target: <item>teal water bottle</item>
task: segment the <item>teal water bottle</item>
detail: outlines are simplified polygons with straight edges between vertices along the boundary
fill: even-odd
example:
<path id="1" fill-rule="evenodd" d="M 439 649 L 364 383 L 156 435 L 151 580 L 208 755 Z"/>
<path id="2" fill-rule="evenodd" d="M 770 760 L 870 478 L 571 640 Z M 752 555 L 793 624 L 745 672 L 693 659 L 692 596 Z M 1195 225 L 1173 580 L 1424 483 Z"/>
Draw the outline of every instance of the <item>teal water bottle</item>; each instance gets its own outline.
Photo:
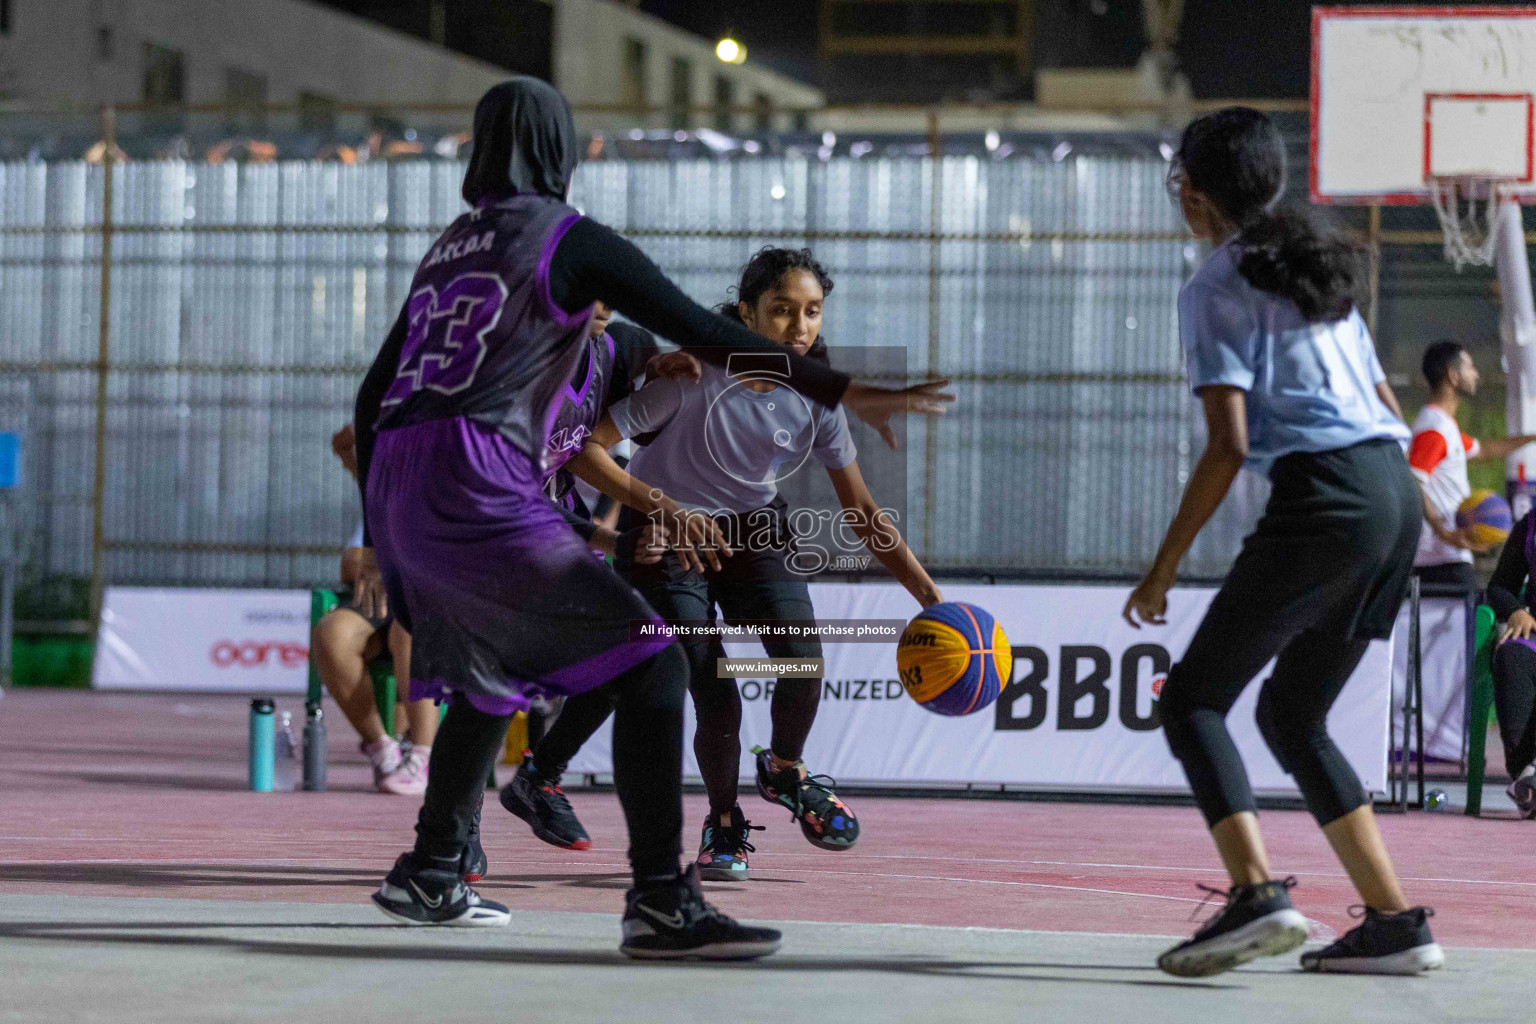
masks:
<path id="1" fill-rule="evenodd" d="M 275 733 L 273 700 L 266 698 L 256 698 L 251 701 L 249 724 L 249 789 L 258 792 L 272 792 L 274 785 L 274 747 Z"/>

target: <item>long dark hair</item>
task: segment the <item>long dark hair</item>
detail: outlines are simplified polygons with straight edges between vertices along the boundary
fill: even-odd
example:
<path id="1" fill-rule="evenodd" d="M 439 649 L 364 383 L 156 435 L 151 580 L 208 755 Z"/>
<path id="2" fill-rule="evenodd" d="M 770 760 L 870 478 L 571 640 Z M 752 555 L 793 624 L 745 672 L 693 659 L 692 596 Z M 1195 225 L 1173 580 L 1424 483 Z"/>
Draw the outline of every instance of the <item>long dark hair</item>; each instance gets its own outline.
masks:
<path id="1" fill-rule="evenodd" d="M 1285 146 L 1277 128 L 1264 113 L 1247 107 L 1227 107 L 1195 120 L 1185 130 L 1170 174 L 1183 176 L 1190 186 L 1204 194 L 1237 228 L 1238 270 L 1253 287 L 1291 299 L 1308 322 L 1334 321 L 1348 316 L 1366 287 L 1365 251 L 1306 206 L 1276 204 L 1285 184 Z"/>
<path id="2" fill-rule="evenodd" d="M 825 296 L 829 296 L 834 286 L 833 279 L 808 248 L 799 249 L 779 248 L 769 246 L 756 252 L 743 267 L 736 290 L 736 301 L 726 301 L 716 308 L 719 314 L 738 323 L 744 323 L 738 308 L 738 301 L 754 307 L 763 294 L 780 285 L 789 273 L 797 271 L 805 271 L 815 277 Z M 805 356 L 825 362 L 830 361 L 826 342 L 819 335 Z"/>

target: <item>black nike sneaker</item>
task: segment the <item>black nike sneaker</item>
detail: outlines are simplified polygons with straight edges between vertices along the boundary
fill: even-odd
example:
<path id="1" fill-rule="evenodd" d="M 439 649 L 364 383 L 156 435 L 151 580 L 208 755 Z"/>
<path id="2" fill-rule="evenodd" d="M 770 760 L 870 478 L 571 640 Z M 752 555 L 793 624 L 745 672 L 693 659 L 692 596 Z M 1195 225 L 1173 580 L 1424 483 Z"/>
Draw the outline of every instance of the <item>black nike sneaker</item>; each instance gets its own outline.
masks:
<path id="1" fill-rule="evenodd" d="M 671 881 L 642 889 L 630 889 L 626 896 L 621 952 L 635 959 L 665 959 L 746 960 L 771 954 L 779 948 L 782 936 L 778 930 L 741 925 L 705 901 L 700 890 L 697 866 L 691 865 L 683 875 Z"/>
<path id="2" fill-rule="evenodd" d="M 704 824 L 700 850 L 695 863 L 701 880 L 720 881 L 740 881 L 749 879 L 748 852 L 755 852 L 755 848 L 748 840 L 749 831 L 766 830 L 761 826 L 752 826 L 738 804 L 731 813 L 732 825 L 721 825 L 719 816 L 711 814 Z"/>
<path id="3" fill-rule="evenodd" d="M 552 845 L 571 850 L 588 850 L 591 846 L 590 838 L 578 819 L 560 786 L 558 778 L 549 779 L 537 773 L 531 756 L 526 756 L 511 781 L 500 789 L 499 798 L 502 806 L 528 824 L 537 838 Z"/>
<path id="4" fill-rule="evenodd" d="M 1166 973 L 1181 977 L 1205 977 L 1225 972 L 1262 956 L 1280 955 L 1298 947 L 1306 941 L 1309 931 L 1307 919 L 1292 907 L 1288 891 L 1296 885 L 1294 877 L 1284 880 L 1237 886 L 1224 893 L 1227 901 L 1222 909 L 1202 925 L 1192 938 L 1165 952 L 1158 958 L 1157 965 Z M 1210 895 L 1223 895 L 1220 890 L 1202 886 Z"/>
<path id="5" fill-rule="evenodd" d="M 463 882 L 458 871 L 421 867 L 409 851 L 400 856 L 372 899 L 384 914 L 397 921 L 412 925 L 443 925 L 457 927 L 490 927 L 507 925 L 511 919 L 508 907 L 485 899 Z"/>
<path id="6" fill-rule="evenodd" d="M 488 860 L 482 845 L 480 835 L 481 813 L 483 802 L 482 797 L 482 807 L 477 809 L 473 819 L 470 833 L 461 857 L 460 872 L 465 883 L 474 883 L 482 880 L 488 872 Z"/>
<path id="7" fill-rule="evenodd" d="M 848 849 L 858 840 L 859 824 L 852 812 L 836 795 L 832 788 L 836 781 L 825 775 L 811 775 L 802 761 L 780 771 L 773 770 L 769 751 L 761 747 L 753 747 L 756 758 L 756 783 L 759 794 L 766 800 L 790 810 L 807 840 L 821 848 L 836 851 Z"/>
<path id="8" fill-rule="evenodd" d="M 1396 975 L 1412 975 L 1439 968 L 1445 963 L 1443 951 L 1433 938 L 1427 923 L 1434 911 L 1426 907 L 1418 907 L 1394 914 L 1386 914 L 1367 907 L 1353 907 L 1350 912 L 1352 917 L 1363 917 L 1362 923 L 1325 948 L 1304 953 L 1300 959 L 1303 970 L 1315 972 Z"/>

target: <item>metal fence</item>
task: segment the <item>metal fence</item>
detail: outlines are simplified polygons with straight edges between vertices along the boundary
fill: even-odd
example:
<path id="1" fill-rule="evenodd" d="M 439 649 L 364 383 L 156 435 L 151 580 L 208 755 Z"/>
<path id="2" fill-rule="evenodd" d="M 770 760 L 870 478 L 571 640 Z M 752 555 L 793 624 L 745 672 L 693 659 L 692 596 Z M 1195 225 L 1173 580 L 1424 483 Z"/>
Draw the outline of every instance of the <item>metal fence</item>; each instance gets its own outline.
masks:
<path id="1" fill-rule="evenodd" d="M 419 256 L 460 208 L 458 160 L 412 160 L 368 163 L 17 162 L 0 165 L 0 372 L 30 382 L 28 574 L 121 582 L 290 586 L 331 579 L 337 550 L 358 517 L 356 492 L 329 452 L 328 436 L 346 418 L 358 379 L 400 305 Z M 720 301 L 749 253 L 765 243 L 811 244 L 838 280 L 824 323 L 829 340 L 906 347 L 912 373 L 950 376 L 961 399 L 952 415 L 911 435 L 907 533 L 934 567 L 992 572 L 1130 573 L 1149 559 L 1201 440 L 1180 376 L 1174 298 L 1198 253 L 1177 230 L 1162 188 L 1165 165 L 1154 149 L 1145 155 L 892 156 L 593 162 L 579 174 L 572 202 L 635 239 L 697 299 Z M 1241 527 L 1236 514 L 1195 552 L 1193 572 L 1219 572 Z"/>
<path id="2" fill-rule="evenodd" d="M 114 161 L 109 150 L 99 162 L 34 160 L 0 163 L 0 381 L 28 404 L 26 575 L 31 580 L 295 587 L 333 579 L 337 552 L 359 517 L 355 488 L 329 452 L 328 437 L 346 419 L 361 375 L 397 311 L 419 257 L 461 207 L 456 159 L 244 162 Z M 635 240 L 697 300 L 720 302 L 749 253 L 766 244 L 810 244 L 838 281 L 824 318 L 830 342 L 904 346 L 911 373 L 949 376 L 960 398 L 949 417 L 913 430 L 908 455 L 907 534 L 930 567 L 958 572 L 1084 576 L 1134 575 L 1149 562 L 1203 441 L 1199 415 L 1182 380 L 1174 299 L 1201 254 L 1180 229 L 1164 191 L 1162 135 L 1011 144 L 935 158 L 908 141 L 850 151 L 735 152 L 731 158 L 603 159 L 582 166 L 571 201 Z M 1262 498 L 1263 482 L 1245 480 L 1185 563 L 1191 576 L 1220 575 Z"/>

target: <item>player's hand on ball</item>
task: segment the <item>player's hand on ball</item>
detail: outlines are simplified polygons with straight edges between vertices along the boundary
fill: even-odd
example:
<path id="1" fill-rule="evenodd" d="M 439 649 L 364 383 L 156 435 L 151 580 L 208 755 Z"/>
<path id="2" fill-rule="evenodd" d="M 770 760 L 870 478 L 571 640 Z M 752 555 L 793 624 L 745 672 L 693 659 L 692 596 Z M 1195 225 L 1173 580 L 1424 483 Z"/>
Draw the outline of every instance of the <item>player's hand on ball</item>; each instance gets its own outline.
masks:
<path id="1" fill-rule="evenodd" d="M 1496 545 L 1492 542 L 1481 540 L 1475 537 L 1470 529 L 1458 529 L 1453 531 L 1454 545 L 1471 551 L 1476 554 L 1485 554 Z"/>
<path id="2" fill-rule="evenodd" d="M 1142 624 L 1166 625 L 1167 593 L 1173 582 L 1149 575 L 1132 591 L 1122 613 L 1125 620 L 1134 628 L 1140 629 Z"/>
<path id="3" fill-rule="evenodd" d="M 1485 553 L 1493 546 L 1475 541 L 1468 530 L 1460 529 L 1451 529 L 1429 520 L 1431 530 L 1441 542 L 1455 548 L 1472 551 L 1476 553 Z"/>
<path id="4" fill-rule="evenodd" d="M 955 400 L 955 395 L 941 391 L 950 383 L 946 380 L 937 380 L 901 389 L 889 389 L 854 383 L 849 385 L 841 403 L 859 418 L 874 428 L 892 449 L 898 448 L 897 437 L 890 424 L 892 417 L 898 415 L 942 415 Z"/>

